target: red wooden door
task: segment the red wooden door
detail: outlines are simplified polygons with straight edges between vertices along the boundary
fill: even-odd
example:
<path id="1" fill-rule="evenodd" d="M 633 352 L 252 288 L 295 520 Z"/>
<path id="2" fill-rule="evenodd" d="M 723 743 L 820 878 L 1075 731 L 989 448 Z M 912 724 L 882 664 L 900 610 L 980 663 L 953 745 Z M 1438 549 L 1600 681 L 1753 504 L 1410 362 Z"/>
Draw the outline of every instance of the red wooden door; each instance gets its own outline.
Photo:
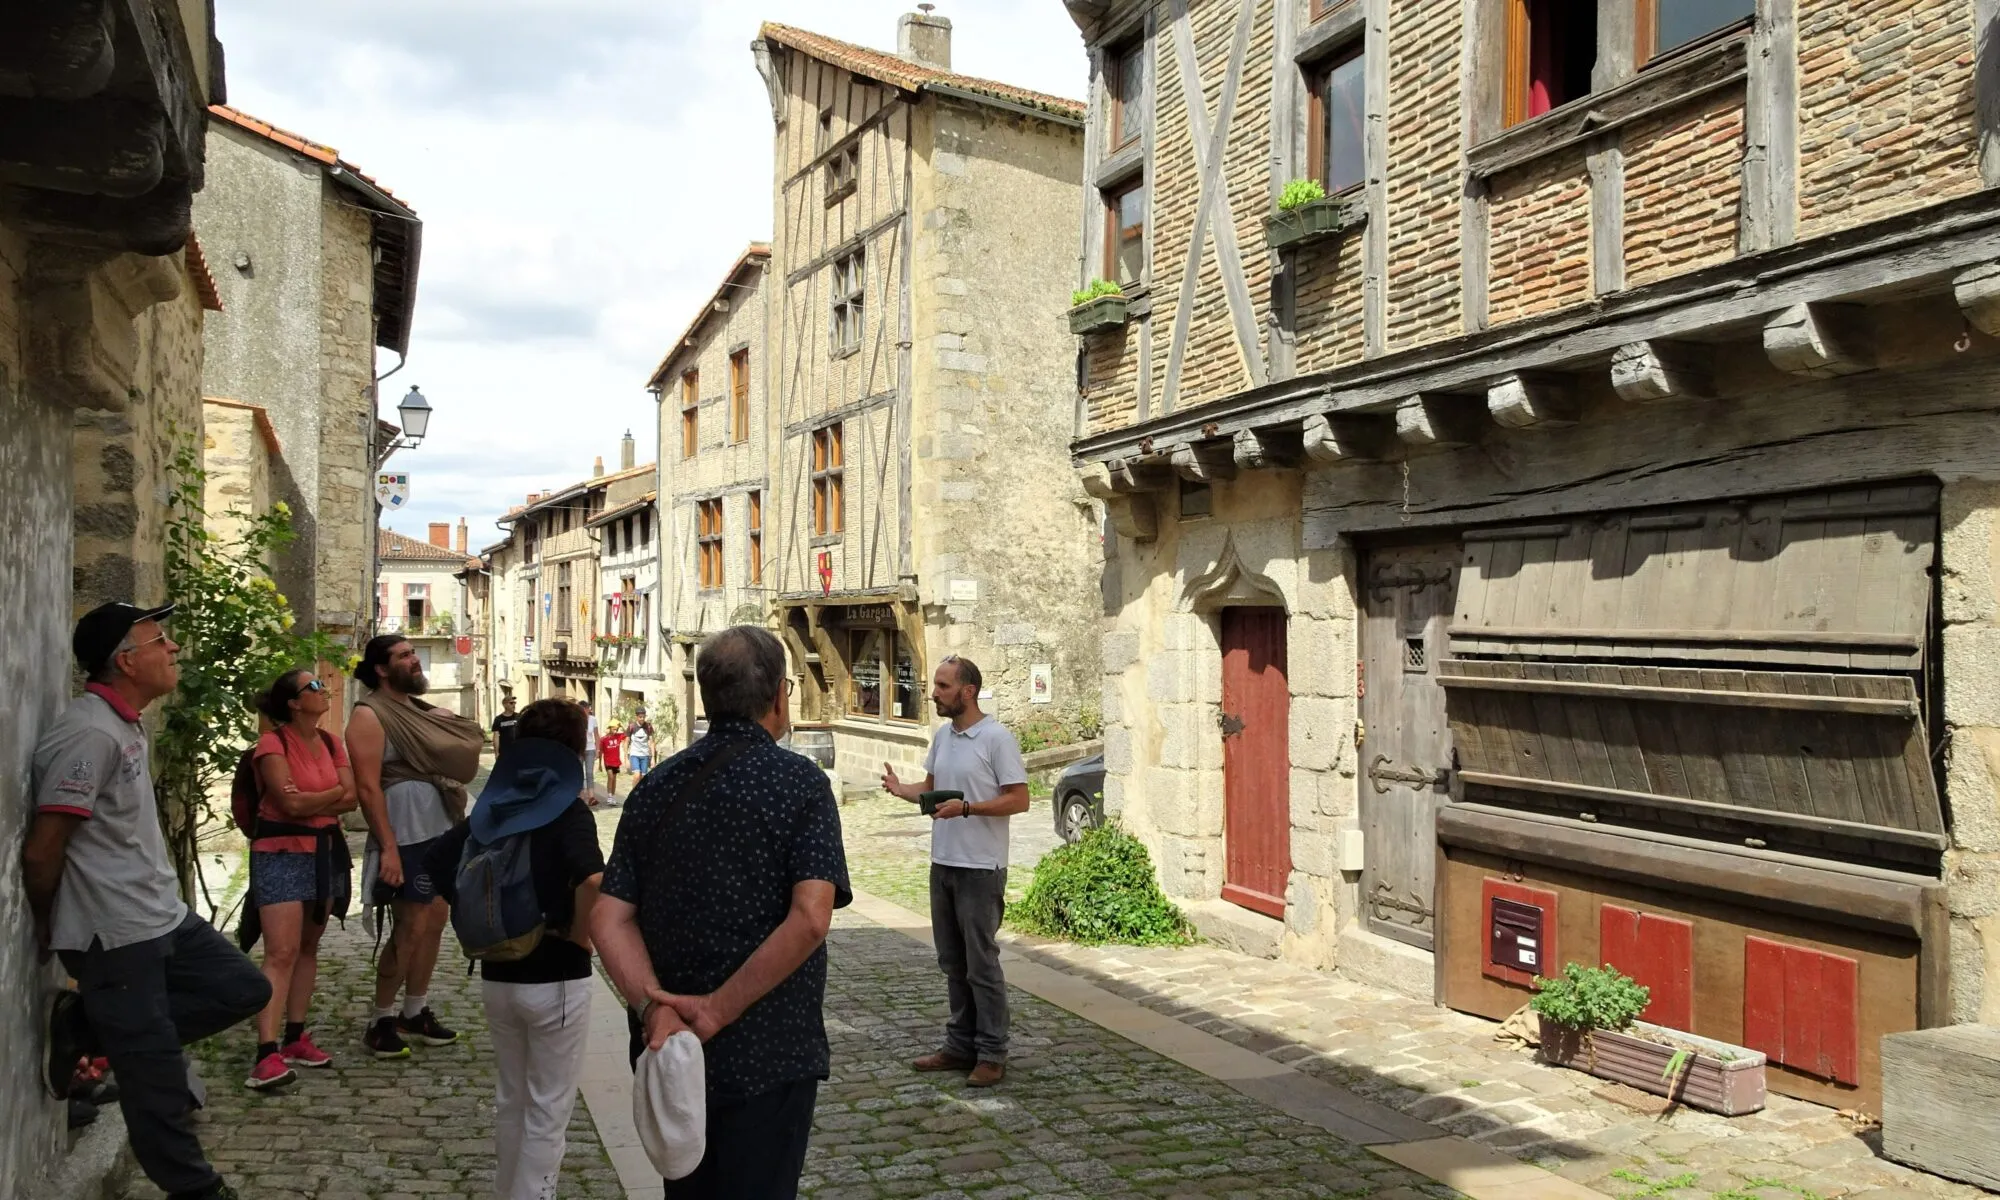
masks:
<path id="1" fill-rule="evenodd" d="M 1285 891 L 1291 864 L 1289 849 L 1289 693 L 1286 672 L 1286 623 L 1283 609 L 1235 606 L 1222 610 L 1222 734 L 1224 741 L 1226 878 L 1222 898 L 1281 920 L 1285 912 Z"/>

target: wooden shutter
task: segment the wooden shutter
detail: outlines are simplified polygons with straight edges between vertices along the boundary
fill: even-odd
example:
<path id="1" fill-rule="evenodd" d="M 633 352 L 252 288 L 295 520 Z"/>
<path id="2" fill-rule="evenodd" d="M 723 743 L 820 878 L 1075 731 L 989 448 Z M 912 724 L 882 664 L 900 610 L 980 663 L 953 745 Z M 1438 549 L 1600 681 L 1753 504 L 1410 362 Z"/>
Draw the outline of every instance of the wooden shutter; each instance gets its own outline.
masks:
<path id="1" fill-rule="evenodd" d="M 1937 486 L 1912 484 L 1688 507 L 1580 516 L 1566 520 L 1468 531 L 1451 642 L 1452 653 L 1595 659 L 1756 663 L 1775 666 L 1914 671 L 1922 665 L 1937 525 Z"/>
<path id="2" fill-rule="evenodd" d="M 1743 1043 L 1747 1048 L 1762 1051 L 1773 1062 L 1810 1075 L 1854 1085 L 1859 1085 L 1858 962 L 1854 959 L 1750 936 L 1745 946 Z"/>
<path id="3" fill-rule="evenodd" d="M 1631 977 L 1650 991 L 1648 1006 L 1641 1015 L 1647 1021 L 1678 1030 L 1693 1032 L 1693 926 L 1690 921 L 1641 912 L 1606 902 L 1599 908 L 1600 960 Z"/>

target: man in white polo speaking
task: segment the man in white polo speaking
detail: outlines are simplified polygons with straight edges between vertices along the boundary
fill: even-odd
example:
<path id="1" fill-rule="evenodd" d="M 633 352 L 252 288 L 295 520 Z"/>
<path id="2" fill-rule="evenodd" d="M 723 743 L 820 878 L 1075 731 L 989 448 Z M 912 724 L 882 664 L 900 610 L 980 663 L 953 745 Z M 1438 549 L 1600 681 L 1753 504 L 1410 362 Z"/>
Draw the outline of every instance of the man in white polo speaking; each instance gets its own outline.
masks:
<path id="1" fill-rule="evenodd" d="M 913 1061 L 918 1071 L 968 1070 L 970 1087 L 991 1087 L 1004 1079 L 1010 1015 L 996 937 L 1004 911 L 1009 845 L 1009 817 L 1029 810 L 1027 775 L 1015 735 L 978 706 L 983 677 L 975 662 L 953 655 L 941 661 L 934 675 L 931 697 L 938 714 L 949 721 L 935 732 L 925 764 L 927 775 L 921 785 L 904 784 L 886 763 L 882 784 L 888 792 L 910 802 L 922 802 L 927 793 L 942 791 L 960 793 L 929 808 L 933 823 L 930 876 L 930 901 L 935 947 L 948 984 L 950 1013 L 941 1050 Z"/>

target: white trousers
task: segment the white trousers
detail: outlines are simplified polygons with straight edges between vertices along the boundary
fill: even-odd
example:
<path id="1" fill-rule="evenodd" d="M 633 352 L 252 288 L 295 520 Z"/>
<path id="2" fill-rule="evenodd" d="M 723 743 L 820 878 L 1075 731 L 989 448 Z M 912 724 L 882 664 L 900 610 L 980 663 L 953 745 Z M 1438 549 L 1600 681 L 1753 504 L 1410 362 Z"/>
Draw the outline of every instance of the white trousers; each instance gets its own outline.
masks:
<path id="1" fill-rule="evenodd" d="M 496 1167 L 492 1196 L 497 1200 L 553 1200 L 566 1147 L 566 1131 L 577 1097 L 589 1023 L 591 979 L 525 985 L 482 981 L 482 993 L 497 1066 L 495 1130 Z"/>

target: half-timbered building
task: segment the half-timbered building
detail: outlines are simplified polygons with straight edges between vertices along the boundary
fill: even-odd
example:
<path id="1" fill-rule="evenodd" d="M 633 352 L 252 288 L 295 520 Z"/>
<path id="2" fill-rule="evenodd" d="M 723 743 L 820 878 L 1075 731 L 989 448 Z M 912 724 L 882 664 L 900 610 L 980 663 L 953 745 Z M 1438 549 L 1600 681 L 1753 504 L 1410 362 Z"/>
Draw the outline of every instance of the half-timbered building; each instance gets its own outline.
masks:
<path id="1" fill-rule="evenodd" d="M 951 71 L 951 22 L 926 12 L 901 17 L 895 55 L 778 24 L 765 24 L 754 47 L 775 118 L 774 235 L 767 298 L 772 451 L 764 580 L 778 625 L 801 672 L 800 716 L 833 725 L 840 765 L 856 774 L 920 762 L 928 739 L 928 675 L 951 652 L 969 655 L 983 666 L 990 710 L 1010 719 L 1040 698 L 1080 718 L 1096 699 L 1100 539 L 1096 506 L 1079 486 L 1066 454 L 1076 424 L 1075 353 L 1059 316 L 1074 273 L 1075 243 L 1066 220 L 1082 165 L 1082 104 Z"/>
<path id="2" fill-rule="evenodd" d="M 1921 0 L 1855 6 L 1838 0 L 1066 0 L 1093 59 L 1080 276 L 1122 284 L 1122 304 L 1081 339 L 1084 426 L 1073 460 L 1115 525 L 1104 642 L 1108 805 L 1150 844 L 1164 883 L 1217 936 L 1500 1018 L 1526 1002 L 1533 977 L 1570 961 L 1611 963 L 1653 988 L 1651 1018 L 1767 1053 L 1776 1090 L 1876 1112 L 1881 1034 L 2000 1013 L 1999 637 L 1994 538 L 2000 495 L 2000 204 L 1992 5 Z M 1294 180 L 1317 181 L 1326 198 L 1280 212 L 1278 198 Z"/>

